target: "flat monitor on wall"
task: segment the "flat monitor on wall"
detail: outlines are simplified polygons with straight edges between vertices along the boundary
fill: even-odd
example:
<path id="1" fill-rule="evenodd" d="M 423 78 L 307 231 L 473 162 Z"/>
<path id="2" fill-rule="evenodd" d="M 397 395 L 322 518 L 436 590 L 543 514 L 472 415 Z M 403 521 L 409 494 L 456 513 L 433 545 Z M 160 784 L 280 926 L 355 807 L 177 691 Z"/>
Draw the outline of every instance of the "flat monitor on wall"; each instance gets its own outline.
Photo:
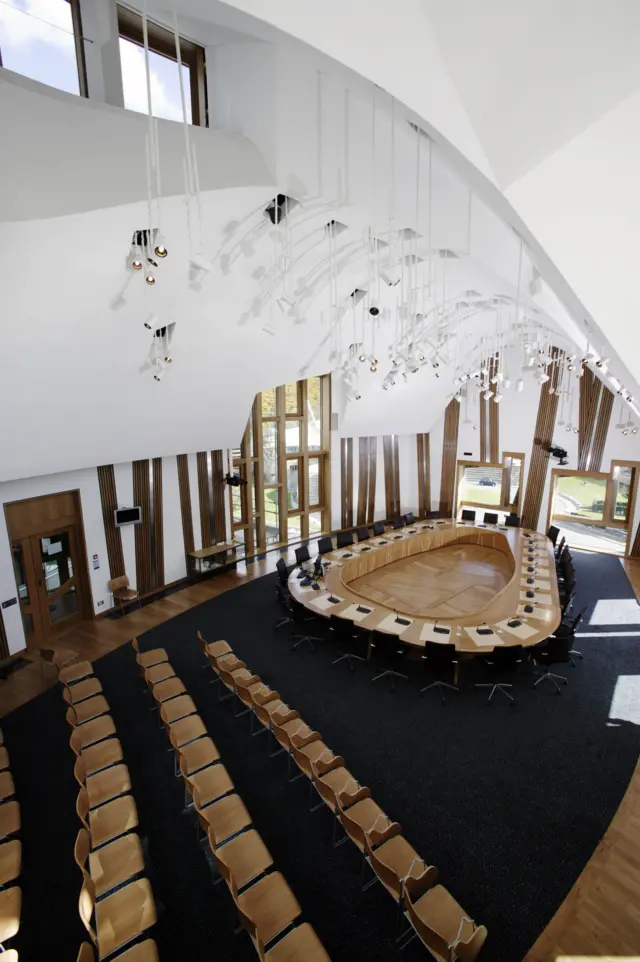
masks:
<path id="1" fill-rule="evenodd" d="M 141 515 L 142 511 L 141 507 L 137 506 L 138 507 L 122 508 L 115 509 L 114 518 L 116 527 L 132 524 L 136 524 L 141 523 L 142 519 Z"/>

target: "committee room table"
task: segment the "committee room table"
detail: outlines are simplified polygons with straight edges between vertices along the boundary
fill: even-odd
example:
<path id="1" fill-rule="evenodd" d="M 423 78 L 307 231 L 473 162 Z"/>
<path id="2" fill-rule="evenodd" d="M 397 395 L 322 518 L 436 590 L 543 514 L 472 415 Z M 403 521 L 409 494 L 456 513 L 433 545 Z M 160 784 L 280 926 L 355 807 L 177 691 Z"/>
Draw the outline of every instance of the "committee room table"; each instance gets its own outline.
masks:
<path id="1" fill-rule="evenodd" d="M 419 522 L 406 529 L 391 531 L 344 549 L 335 550 L 324 558 L 329 564 L 320 583 L 320 590 L 301 586 L 296 567 L 289 577 L 289 590 L 293 597 L 315 614 L 327 617 L 335 615 L 355 623 L 363 630 L 374 630 L 396 636 L 406 645 L 423 648 L 427 642 L 454 644 L 457 651 L 473 654 L 487 653 L 497 646 L 535 645 L 556 630 L 562 617 L 557 585 L 553 545 L 548 538 L 536 532 L 512 527 L 486 526 L 447 521 Z M 415 614 L 421 609 L 413 602 L 411 613 L 402 610 L 401 603 L 392 607 L 373 601 L 352 587 L 353 582 L 377 569 L 405 558 L 422 554 L 456 544 L 471 544 L 493 549 L 505 555 L 511 576 L 507 584 L 493 596 L 489 602 L 473 611 L 447 618 L 430 616 L 426 605 L 424 614 Z"/>

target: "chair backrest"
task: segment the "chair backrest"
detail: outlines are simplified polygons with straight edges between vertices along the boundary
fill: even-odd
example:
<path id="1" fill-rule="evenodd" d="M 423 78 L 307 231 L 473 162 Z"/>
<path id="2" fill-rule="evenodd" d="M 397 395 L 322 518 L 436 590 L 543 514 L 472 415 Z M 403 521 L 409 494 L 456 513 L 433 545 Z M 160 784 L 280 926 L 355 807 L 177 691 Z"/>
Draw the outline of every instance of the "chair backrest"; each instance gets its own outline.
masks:
<path id="1" fill-rule="evenodd" d="M 437 923 L 437 919 L 424 920 L 414 907 L 413 894 L 414 885 L 420 892 L 422 888 L 411 878 L 407 878 L 404 883 L 403 890 L 404 903 L 407 911 L 408 920 L 425 946 L 438 958 L 445 959 L 449 962 L 454 962 L 455 957 L 452 953 L 447 939 L 440 934 L 435 927 Z"/>
<path id="2" fill-rule="evenodd" d="M 471 509 L 462 509 L 461 520 L 464 521 L 475 521 L 476 517 L 476 511 Z"/>
<path id="3" fill-rule="evenodd" d="M 572 620 L 570 624 L 570 629 L 572 634 L 576 633 L 582 621 L 587 610 L 587 606 L 584 606 Z"/>
<path id="4" fill-rule="evenodd" d="M 86 778 L 86 766 L 82 758 L 79 755 L 76 759 L 74 767 L 74 775 L 80 787 L 83 788 L 85 786 Z"/>
<path id="5" fill-rule="evenodd" d="M 92 946 L 88 942 L 83 942 L 80 947 L 76 962 L 95 962 L 95 958 Z"/>
<path id="6" fill-rule="evenodd" d="M 90 837 L 88 832 L 85 828 L 81 828 L 78 833 L 74 848 L 74 856 L 77 863 L 82 872 L 85 879 L 90 877 L 87 867 L 87 862 L 90 850 Z"/>
<path id="7" fill-rule="evenodd" d="M 354 542 L 353 533 L 352 531 L 342 531 L 337 534 L 337 548 L 343 548 L 351 546 Z"/>
<path id="8" fill-rule="evenodd" d="M 326 536 L 318 539 L 318 551 L 320 555 L 324 555 L 333 551 L 333 542 L 330 536 Z"/>
<path id="9" fill-rule="evenodd" d="M 498 524 L 498 514 L 490 512 L 485 512 L 484 517 L 484 523 L 489 524 Z"/>
<path id="10" fill-rule="evenodd" d="M 299 565 L 310 560 L 310 555 L 308 547 L 305 545 L 296 548 L 295 551 L 296 563 Z"/>
<path id="11" fill-rule="evenodd" d="M 108 589 L 113 592 L 122 588 L 128 588 L 130 583 L 128 576 L 125 574 L 112 579 L 108 583 Z"/>
<path id="12" fill-rule="evenodd" d="M 514 513 L 510 513 L 506 518 L 505 522 L 506 526 L 519 527 L 520 525 L 520 518 Z"/>
<path id="13" fill-rule="evenodd" d="M 139 643 L 137 637 L 134 636 L 131 641 L 132 646 L 137 654 L 141 653 L 140 652 L 140 648 Z"/>
<path id="14" fill-rule="evenodd" d="M 491 661 L 499 668 L 508 668 L 515 667 L 518 663 L 522 661 L 524 650 L 523 645 L 517 645 L 513 646 L 496 647 L 492 653 L 486 657 Z"/>
<path id="15" fill-rule="evenodd" d="M 288 573 L 287 566 L 283 558 L 279 557 L 276 563 L 276 567 L 281 583 L 286 585 L 288 582 Z"/>
<path id="16" fill-rule="evenodd" d="M 413 512 L 409 512 L 404 515 L 404 520 L 406 525 L 411 525 L 413 524 L 415 520 Z"/>
<path id="17" fill-rule="evenodd" d="M 358 846 L 364 851 L 365 843 L 365 831 L 358 821 L 349 814 L 350 805 L 344 805 L 347 801 L 353 804 L 352 800 L 353 796 L 350 797 L 348 793 L 341 792 L 336 795 L 338 816 L 342 826 L 345 831 Z M 355 794 L 358 796 L 357 800 L 371 796 L 370 790 L 366 786 L 359 787 Z M 387 816 L 381 816 L 383 820 L 387 820 Z M 382 821 L 381 824 L 386 825 L 386 821 Z"/>
<path id="18" fill-rule="evenodd" d="M 66 720 L 68 724 L 74 728 L 78 727 L 77 715 L 74 708 L 70 705 L 67 710 L 66 715 Z"/>
<path id="19" fill-rule="evenodd" d="M 405 525 L 405 521 L 403 517 L 398 517 L 392 521 L 392 526 L 394 530 L 403 528 Z"/>
<path id="20" fill-rule="evenodd" d="M 70 737 L 70 745 L 76 756 L 79 757 L 82 751 L 83 743 L 82 733 L 77 728 L 73 728 Z"/>
<path id="21" fill-rule="evenodd" d="M 97 945 L 97 941 L 96 934 L 91 924 L 91 920 L 93 916 L 96 898 L 95 893 L 95 886 L 93 882 L 90 878 L 84 878 L 82 887 L 79 898 L 78 907 L 80 917 L 94 944 Z"/>
<path id="22" fill-rule="evenodd" d="M 552 542 L 555 548 L 558 537 L 560 533 L 560 529 L 557 526 L 551 525 L 547 532 L 547 536 Z"/>
<path id="23" fill-rule="evenodd" d="M 356 533 L 357 539 L 359 542 L 367 540 L 370 538 L 370 533 L 369 528 L 365 526 L 357 527 Z"/>
<path id="24" fill-rule="evenodd" d="M 383 521 L 377 521 L 373 523 L 373 532 L 374 536 L 379 536 L 383 535 L 385 531 L 385 527 Z"/>

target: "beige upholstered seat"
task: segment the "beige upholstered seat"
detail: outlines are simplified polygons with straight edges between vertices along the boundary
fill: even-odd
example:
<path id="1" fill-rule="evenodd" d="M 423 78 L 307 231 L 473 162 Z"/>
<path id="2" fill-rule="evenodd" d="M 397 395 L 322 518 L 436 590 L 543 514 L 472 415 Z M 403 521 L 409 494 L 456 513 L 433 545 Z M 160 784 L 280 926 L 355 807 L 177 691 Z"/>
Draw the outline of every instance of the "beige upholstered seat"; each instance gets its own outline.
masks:
<path id="1" fill-rule="evenodd" d="M 0 840 L 8 837 L 18 832 L 21 826 L 20 813 L 19 805 L 17 801 L 10 801 L 0 805 Z"/>
<path id="2" fill-rule="evenodd" d="M 156 910 L 150 883 L 145 877 L 132 882 L 96 903 L 95 887 L 91 880 L 84 879 L 79 901 L 80 916 L 98 952 L 99 959 L 105 958 L 149 929 L 156 922 Z M 95 915 L 95 929 L 91 924 Z"/>
<path id="3" fill-rule="evenodd" d="M 14 886 L 0 891 L 0 945 L 14 936 L 18 931 L 20 926 L 21 906 L 21 889 L 17 886 Z"/>
<path id="4" fill-rule="evenodd" d="M 120 836 L 136 828 L 138 824 L 138 815 L 134 798 L 130 795 L 123 795 L 90 812 L 88 796 L 85 789 L 81 789 L 78 795 L 76 810 L 85 828 L 89 831 L 92 849 L 94 850 Z"/>
<path id="5" fill-rule="evenodd" d="M 72 706 L 67 711 L 67 722 L 79 733 L 75 743 L 83 750 L 94 744 L 101 742 L 104 739 L 114 735 L 116 731 L 114 722 L 111 716 L 107 714 L 97 717 L 80 725 L 77 720 L 77 714 Z"/>
<path id="6" fill-rule="evenodd" d="M 70 737 L 70 744 L 77 757 L 81 756 L 87 775 L 91 775 L 101 770 L 116 764 L 122 760 L 123 756 L 120 741 L 116 738 L 108 738 L 96 744 L 83 748 L 82 741 L 83 726 L 73 730 Z"/>
<path id="7" fill-rule="evenodd" d="M 90 837 L 86 829 L 82 828 L 78 831 L 74 852 L 76 860 L 85 878 L 89 878 L 93 881 L 98 898 L 144 871 L 144 860 L 140 839 L 136 833 L 131 832 L 118 838 L 94 852 L 90 853 Z"/>
<path id="8" fill-rule="evenodd" d="M 19 840 L 11 840 L 0 845 L 0 886 L 4 886 L 19 877 L 21 869 L 21 858 L 22 854 L 21 843 Z"/>
<path id="9" fill-rule="evenodd" d="M 142 652 L 140 651 L 138 639 L 134 637 L 131 642 L 136 654 L 136 661 L 139 666 L 144 669 L 149 668 L 160 663 L 168 661 L 168 656 L 166 651 L 163 647 Z"/>
<path id="10" fill-rule="evenodd" d="M 242 833 L 224 844 L 215 848 L 214 853 L 220 874 L 226 881 L 229 886 L 232 880 L 237 890 L 241 889 L 266 871 L 274 863 L 271 856 L 255 828 Z"/>
<path id="11" fill-rule="evenodd" d="M 477 956 L 487 936 L 487 929 L 483 926 L 477 926 L 457 902 L 442 885 L 433 885 L 430 877 L 426 875 L 420 879 L 407 878 L 404 887 L 404 902 L 407 918 L 421 940 L 438 962 L 472 962 Z"/>

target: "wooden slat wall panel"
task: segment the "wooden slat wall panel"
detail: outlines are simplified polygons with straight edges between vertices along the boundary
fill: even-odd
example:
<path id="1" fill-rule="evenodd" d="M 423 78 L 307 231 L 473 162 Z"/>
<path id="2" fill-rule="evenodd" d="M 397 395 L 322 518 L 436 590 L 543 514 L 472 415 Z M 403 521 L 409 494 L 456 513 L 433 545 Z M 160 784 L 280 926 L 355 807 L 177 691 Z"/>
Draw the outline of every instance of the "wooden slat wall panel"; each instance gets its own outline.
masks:
<path id="1" fill-rule="evenodd" d="M 341 438 L 341 524 L 342 528 L 347 528 L 353 525 L 353 438 Z"/>
<path id="2" fill-rule="evenodd" d="M 154 589 L 152 578 L 150 515 L 149 460 L 133 461 L 133 488 L 134 504 L 141 507 L 142 521 L 135 526 L 136 586 L 139 594 L 144 595 Z"/>
<path id="3" fill-rule="evenodd" d="M 225 493 L 226 487 L 225 482 L 224 459 L 222 450 L 217 450 L 211 452 L 212 458 L 213 509 L 214 511 L 214 530 L 213 535 L 216 542 L 226 542 L 226 536 Z"/>
<path id="4" fill-rule="evenodd" d="M 359 463 L 358 488 L 357 525 L 363 525 L 367 522 L 368 510 L 369 478 L 371 439 L 368 437 L 361 437 L 359 440 Z"/>
<path id="5" fill-rule="evenodd" d="M 586 366 L 579 385 L 579 426 L 578 449 L 578 470 L 600 470 L 592 464 L 590 459 L 596 415 L 602 387 L 602 381 Z"/>
<path id="6" fill-rule="evenodd" d="M 630 553 L 630 557 L 636 558 L 640 557 L 640 522 L 637 527 L 632 547 Z"/>
<path id="7" fill-rule="evenodd" d="M 480 461 L 487 462 L 487 443 L 486 420 L 486 401 L 483 394 L 479 392 L 478 399 L 479 421 L 480 447 Z"/>
<path id="8" fill-rule="evenodd" d="M 125 569 L 120 528 L 116 528 L 114 514 L 118 506 L 114 468 L 113 464 L 98 466 L 97 468 L 102 510 L 110 574 L 110 578 L 118 577 L 126 573 Z"/>
<path id="9" fill-rule="evenodd" d="M 492 463 L 497 463 L 501 460 L 500 456 L 499 433 L 499 417 L 501 404 L 496 404 L 492 399 L 488 402 L 489 406 L 489 461 Z M 494 377 L 498 373 L 499 363 L 498 355 L 491 360 L 490 369 L 490 377 Z M 497 384 L 493 390 L 498 390 L 500 384 Z"/>
<path id="10" fill-rule="evenodd" d="M 375 516 L 375 500 L 376 478 L 377 456 L 377 436 L 373 436 L 369 438 L 370 443 L 369 450 L 369 482 L 366 524 L 372 524 Z"/>
<path id="11" fill-rule="evenodd" d="M 613 393 L 603 384 L 601 390 L 600 404 L 592 442 L 590 464 L 589 470 L 594 471 L 600 471 L 605 444 L 610 422 L 613 407 L 614 397 Z"/>
<path id="12" fill-rule="evenodd" d="M 393 508 L 394 512 L 393 516 L 398 517 L 401 512 L 400 487 L 399 466 L 398 436 L 394 435 L 393 449 L 394 469 L 394 484 L 393 493 L 394 503 Z"/>
<path id="13" fill-rule="evenodd" d="M 442 517 L 451 517 L 454 496 L 460 405 L 454 398 L 449 403 L 445 411 L 441 480 L 440 499 L 440 513 Z"/>
<path id="14" fill-rule="evenodd" d="M 9 657 L 9 652 L 7 639 L 4 624 L 3 617 L 0 609 L 0 660 L 3 660 Z"/>
<path id="15" fill-rule="evenodd" d="M 418 482 L 418 509 L 419 517 L 423 518 L 427 518 L 431 509 L 430 465 L 430 441 L 428 433 L 417 433 L 417 440 Z"/>
<path id="16" fill-rule="evenodd" d="M 207 460 L 207 452 L 197 452 L 197 458 L 198 485 L 200 513 L 202 548 L 209 547 L 212 545 L 212 537 L 210 513 L 210 499 Z"/>
<path id="17" fill-rule="evenodd" d="M 153 473 L 154 522 L 155 546 L 155 569 L 156 575 L 154 587 L 159 589 L 165 585 L 164 568 L 163 516 L 162 458 L 153 458 Z"/>
<path id="18" fill-rule="evenodd" d="M 522 526 L 531 529 L 537 528 L 544 489 L 546 481 L 549 455 L 548 449 L 553 437 L 558 403 L 558 395 L 549 393 L 549 387 L 558 388 L 559 367 L 556 363 L 552 368 L 552 374 L 549 382 L 541 386 L 536 424 L 526 491 L 522 515 Z M 557 348 L 552 348 L 552 356 L 557 358 L 558 352 Z"/>
<path id="19" fill-rule="evenodd" d="M 194 538 L 192 509 L 189 475 L 188 455 L 184 454 L 182 455 L 177 455 L 179 490 L 182 524 L 185 555 L 194 550 L 195 545 Z"/>
<path id="20" fill-rule="evenodd" d="M 397 435 L 388 435 L 383 437 L 383 445 L 385 480 L 385 509 L 387 518 L 392 519 L 400 516 L 400 483 L 399 472 L 398 439 Z"/>

